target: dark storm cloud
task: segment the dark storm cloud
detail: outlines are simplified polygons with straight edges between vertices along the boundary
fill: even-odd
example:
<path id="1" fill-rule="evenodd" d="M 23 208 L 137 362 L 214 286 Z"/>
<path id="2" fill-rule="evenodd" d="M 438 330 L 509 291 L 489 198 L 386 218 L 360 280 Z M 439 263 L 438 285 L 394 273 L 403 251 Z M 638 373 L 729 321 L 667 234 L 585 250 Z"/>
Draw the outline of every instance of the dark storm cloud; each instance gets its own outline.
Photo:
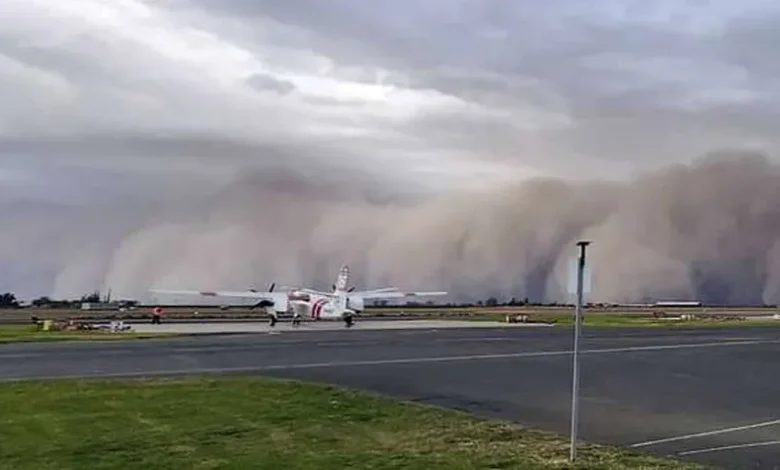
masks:
<path id="1" fill-rule="evenodd" d="M 739 6 L 725 2 L 588 2 L 555 1 L 533 6 L 517 2 L 463 0 L 369 4 L 352 0 L 323 3 L 314 1 L 267 2 L 194 0 L 194 3 L 224 15 L 240 16 L 248 22 L 273 20 L 308 32 L 310 46 L 346 64 L 384 68 L 398 72 L 386 82 L 411 89 L 434 90 L 502 112 L 500 119 L 462 113 L 428 115 L 423 126 L 425 136 L 433 129 L 434 143 L 446 149 L 465 146 L 479 159 L 508 158 L 557 173 L 600 175 L 615 167 L 624 175 L 632 162 L 641 169 L 655 163 L 669 163 L 725 147 L 745 145 L 771 149 L 778 145 L 774 124 L 780 105 L 771 49 L 773 32 L 780 24 L 780 10 L 764 3 L 748 2 Z M 591 159 L 592 171 L 583 163 L 571 164 L 574 155 Z M 480 119 L 480 132 L 466 132 Z M 541 123 L 524 130 L 523 120 Z M 403 129 L 413 134 L 417 119 Z"/>

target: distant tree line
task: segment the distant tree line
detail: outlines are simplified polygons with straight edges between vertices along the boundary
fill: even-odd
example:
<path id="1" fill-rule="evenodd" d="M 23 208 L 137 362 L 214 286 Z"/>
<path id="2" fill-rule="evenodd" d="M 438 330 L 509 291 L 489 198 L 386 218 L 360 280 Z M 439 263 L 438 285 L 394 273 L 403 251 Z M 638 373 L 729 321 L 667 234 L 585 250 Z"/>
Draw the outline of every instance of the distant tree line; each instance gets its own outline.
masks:
<path id="1" fill-rule="evenodd" d="M 493 296 L 483 301 L 481 300 L 475 303 L 450 303 L 442 304 L 431 301 L 419 302 L 411 301 L 399 305 L 409 308 L 445 308 L 481 306 L 490 307 L 504 306 L 545 305 L 554 306 L 558 304 L 531 303 L 527 297 L 520 300 L 514 297 L 505 301 L 500 301 Z M 71 308 L 78 307 L 84 303 L 100 303 L 104 301 L 98 292 L 94 292 L 75 299 L 53 299 L 48 296 L 39 297 L 29 302 L 29 306 L 40 308 Z M 24 306 L 17 298 L 14 293 L 8 293 L 0 294 L 0 308 L 20 308 Z M 125 306 L 137 306 L 140 302 L 132 300 L 117 302 Z M 379 301 L 373 306 L 399 306 L 398 304 Z"/>
<path id="2" fill-rule="evenodd" d="M 104 302 L 97 291 L 92 293 L 83 295 L 77 299 L 53 299 L 47 296 L 43 296 L 29 302 L 29 306 L 41 308 L 69 308 L 78 307 L 83 303 L 99 303 Z M 25 306 L 19 301 L 14 293 L 8 292 L 0 294 L 0 309 L 21 308 Z M 138 302 L 133 300 L 125 300 L 116 303 L 125 306 L 133 306 L 138 305 Z"/>
<path id="3" fill-rule="evenodd" d="M 375 302 L 371 305 L 366 305 L 367 308 L 387 307 L 422 308 L 453 308 L 486 307 L 511 307 L 518 306 L 541 307 L 572 307 L 574 304 L 563 302 L 531 302 L 527 296 L 521 299 L 513 297 L 507 300 L 500 300 L 495 297 L 491 297 L 476 302 L 450 303 L 436 303 L 432 300 L 426 301 L 408 301 L 404 303 L 396 303 L 384 300 Z M 102 299 L 98 291 L 83 295 L 76 299 L 53 299 L 47 296 L 40 297 L 31 301 L 26 305 L 19 301 L 15 294 L 10 292 L 0 294 L 0 309 L 22 308 L 28 306 L 39 308 L 78 308 L 84 303 L 107 303 L 106 299 Z M 135 300 L 121 300 L 110 304 L 121 307 L 133 307 L 140 306 L 139 302 Z M 776 308 L 776 305 L 740 305 L 739 307 L 753 307 Z M 586 302 L 586 306 L 609 307 L 609 304 Z M 729 307 L 729 305 L 705 305 L 709 307 Z M 188 307 L 188 305 L 177 304 L 178 307 Z M 190 305 L 194 308 L 201 305 Z"/>
<path id="4" fill-rule="evenodd" d="M 531 302 L 527 296 L 522 299 L 512 297 L 508 300 L 501 301 L 495 297 L 491 297 L 476 302 L 464 303 L 455 303 L 451 302 L 442 304 L 438 304 L 433 301 L 418 302 L 410 301 L 400 305 L 409 308 L 448 308 L 485 307 L 529 306 L 561 306 L 566 304 L 550 303 L 545 303 Z M 399 304 L 394 304 L 388 301 L 380 301 L 375 303 L 374 307 L 381 307 L 396 306 Z"/>
<path id="5" fill-rule="evenodd" d="M 14 293 L 6 293 L 0 294 L 0 308 L 18 308 L 21 306 Z"/>

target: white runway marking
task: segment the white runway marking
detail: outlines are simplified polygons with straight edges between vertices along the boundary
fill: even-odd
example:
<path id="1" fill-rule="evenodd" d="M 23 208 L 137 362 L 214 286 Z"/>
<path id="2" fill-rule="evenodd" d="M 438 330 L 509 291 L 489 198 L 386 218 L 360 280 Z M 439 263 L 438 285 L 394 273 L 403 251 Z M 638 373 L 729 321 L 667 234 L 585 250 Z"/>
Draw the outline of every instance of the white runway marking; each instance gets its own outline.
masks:
<path id="1" fill-rule="evenodd" d="M 486 354 L 405 358 L 358 361 L 288 365 L 280 366 L 260 366 L 258 367 L 309 368 L 336 366 L 385 365 L 407 363 L 415 363 L 478 360 L 569 355 L 573 350 L 555 350 L 553 351 L 532 351 Z M 747 341 L 712 342 L 638 346 L 581 350 L 581 354 L 594 354 L 650 351 L 723 347 L 745 345 L 770 344 L 778 344 L 780 340 L 753 340 Z M 380 346 L 382 342 L 372 341 L 360 341 L 318 342 L 293 340 L 282 342 L 286 344 L 306 344 L 317 347 L 340 346 L 354 347 L 373 346 Z M 230 352 L 231 348 L 210 345 L 201 347 L 194 346 L 186 347 L 176 347 L 171 349 L 171 353 Z M 100 352 L 102 356 L 135 354 L 134 350 L 108 350 Z M 267 350 L 275 349 L 277 345 L 273 344 L 264 344 L 257 347 Z"/>
<path id="2" fill-rule="evenodd" d="M 376 360 L 332 362 L 270 366 L 264 367 L 273 369 L 314 368 L 374 365 L 411 364 L 433 362 L 447 362 L 514 358 L 570 355 L 573 350 L 559 350 L 557 351 L 540 351 L 475 355 L 405 358 Z M 757 340 L 751 341 L 685 344 L 628 347 L 620 348 L 609 348 L 585 350 L 581 351 L 582 354 L 594 354 L 628 352 L 652 351 L 676 349 L 707 348 L 747 345 L 767 344 L 771 343 L 775 344 L 780 343 L 780 340 L 768 341 Z"/>
<path id="3" fill-rule="evenodd" d="M 678 453 L 677 455 L 682 456 L 727 450 L 733 450 L 747 448 L 767 446 L 774 445 L 780 445 L 780 440 L 776 440 L 774 441 L 768 441 L 744 444 L 731 445 L 725 446 L 713 447 L 688 451 Z"/>
<path id="4" fill-rule="evenodd" d="M 42 353 L 8 353 L 6 354 L 0 354 L 0 359 L 20 359 L 37 357 L 46 356 Z"/>
<path id="5" fill-rule="evenodd" d="M 309 363 L 266 365 L 239 367 L 213 368 L 187 368 L 156 371 L 98 374 L 102 377 L 122 377 L 194 374 L 256 372 L 265 371 L 344 367 L 370 366 L 471 361 L 516 358 L 541 357 L 563 356 L 572 354 L 572 350 L 560 350 L 556 351 L 531 351 L 511 353 L 476 355 L 450 356 L 403 358 L 356 361 L 340 361 Z M 646 346 L 582 350 L 581 354 L 596 354 L 670 350 L 725 347 L 767 344 L 779 344 L 780 340 L 756 340 L 752 341 L 705 343 Z M 36 378 L 77 378 L 85 375 L 79 374 L 49 376 L 36 376 Z M 6 381 L 25 380 L 24 378 L 7 378 Z"/>
<path id="6" fill-rule="evenodd" d="M 634 448 L 642 447 L 662 443 L 693 439 L 699 437 L 709 436 L 752 429 L 780 424 L 780 419 L 747 425 L 721 429 L 697 433 L 673 437 L 649 441 L 639 443 L 628 446 Z"/>

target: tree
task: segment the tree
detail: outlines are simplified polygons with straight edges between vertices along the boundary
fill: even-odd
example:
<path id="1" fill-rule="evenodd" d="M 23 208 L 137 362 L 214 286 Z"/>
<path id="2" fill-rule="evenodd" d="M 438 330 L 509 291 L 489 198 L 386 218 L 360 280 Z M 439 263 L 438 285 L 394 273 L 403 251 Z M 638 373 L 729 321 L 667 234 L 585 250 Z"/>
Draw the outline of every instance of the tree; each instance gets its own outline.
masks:
<path id="1" fill-rule="evenodd" d="M 52 304 L 52 299 L 46 296 L 44 296 L 31 301 L 31 305 L 35 307 L 47 306 Z"/>
<path id="2" fill-rule="evenodd" d="M 92 303 L 99 303 L 101 300 L 100 295 L 97 291 L 93 293 L 88 295 L 81 296 L 81 302 Z"/>
<path id="3" fill-rule="evenodd" d="M 14 293 L 7 292 L 7 293 L 0 294 L 0 308 L 18 308 L 20 305 Z"/>

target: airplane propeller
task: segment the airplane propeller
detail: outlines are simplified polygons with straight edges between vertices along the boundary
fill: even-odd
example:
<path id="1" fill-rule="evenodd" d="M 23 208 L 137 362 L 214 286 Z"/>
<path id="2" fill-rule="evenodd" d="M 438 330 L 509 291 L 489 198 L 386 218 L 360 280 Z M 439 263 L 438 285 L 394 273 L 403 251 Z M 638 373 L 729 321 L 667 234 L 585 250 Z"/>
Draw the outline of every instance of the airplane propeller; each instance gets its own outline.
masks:
<path id="1" fill-rule="evenodd" d="M 263 307 L 270 307 L 274 305 L 274 302 L 271 301 L 266 299 L 262 299 L 264 300 L 261 300 L 257 303 L 253 305 L 250 309 L 253 309 Z M 268 288 L 268 292 L 273 292 L 276 285 L 273 281 Z M 257 290 L 255 289 L 250 289 L 251 292 L 257 292 Z"/>
<path id="2" fill-rule="evenodd" d="M 347 291 L 347 292 L 351 292 L 355 290 L 355 286 L 351 286 Z M 336 287 L 334 283 L 332 286 L 332 290 L 335 291 L 336 289 Z"/>

